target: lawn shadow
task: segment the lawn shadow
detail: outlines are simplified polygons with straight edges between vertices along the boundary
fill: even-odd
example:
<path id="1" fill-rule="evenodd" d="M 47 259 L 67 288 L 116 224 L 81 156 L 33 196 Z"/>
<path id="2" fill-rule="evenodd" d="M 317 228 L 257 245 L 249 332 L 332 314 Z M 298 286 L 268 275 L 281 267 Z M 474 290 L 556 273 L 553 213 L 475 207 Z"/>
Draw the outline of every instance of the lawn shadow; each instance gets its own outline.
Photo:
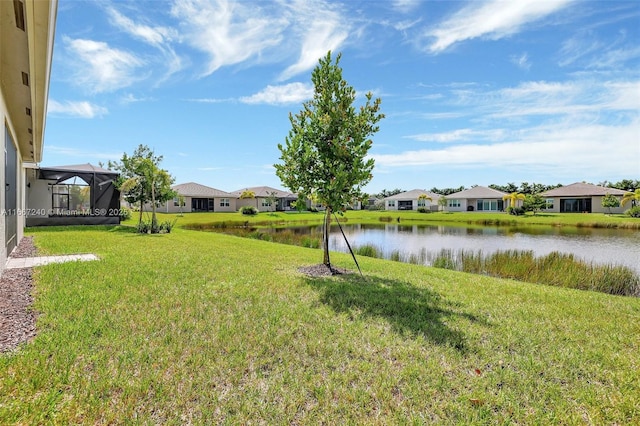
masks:
<path id="1" fill-rule="evenodd" d="M 457 317 L 487 325 L 486 321 L 472 314 L 462 311 L 459 306 L 445 300 L 437 293 L 427 288 L 419 287 L 402 281 L 369 276 L 364 279 L 354 274 L 346 274 L 333 277 L 305 277 L 306 282 L 320 292 L 320 300 L 337 312 L 363 315 L 386 320 L 396 331 L 413 336 L 422 336 L 434 343 L 454 348 L 459 351 L 465 353 L 469 351 L 469 346 L 463 331 L 447 326 L 447 319 Z"/>

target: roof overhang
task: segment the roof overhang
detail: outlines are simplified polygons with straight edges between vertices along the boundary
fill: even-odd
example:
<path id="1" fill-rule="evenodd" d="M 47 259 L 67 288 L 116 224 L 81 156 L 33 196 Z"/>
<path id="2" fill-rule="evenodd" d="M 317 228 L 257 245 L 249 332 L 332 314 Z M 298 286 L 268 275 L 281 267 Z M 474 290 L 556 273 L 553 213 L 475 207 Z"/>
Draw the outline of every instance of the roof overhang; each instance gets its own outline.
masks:
<path id="1" fill-rule="evenodd" d="M 16 0 L 14 1 L 0 1 L 0 42 L 2 46 L 0 50 L 0 71 L 2 90 L 6 103 L 7 112 L 20 154 L 23 161 L 39 163 L 42 159 L 43 146 L 52 58 L 57 8 L 57 0 Z"/>

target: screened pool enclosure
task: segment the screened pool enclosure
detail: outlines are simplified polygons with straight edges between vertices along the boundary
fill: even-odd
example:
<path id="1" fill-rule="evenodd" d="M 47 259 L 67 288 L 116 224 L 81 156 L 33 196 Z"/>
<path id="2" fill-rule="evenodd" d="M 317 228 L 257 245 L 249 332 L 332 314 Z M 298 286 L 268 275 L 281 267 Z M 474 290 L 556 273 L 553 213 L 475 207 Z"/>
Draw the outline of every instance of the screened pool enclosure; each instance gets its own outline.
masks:
<path id="1" fill-rule="evenodd" d="M 113 184 L 118 177 L 118 173 L 89 164 L 52 167 L 43 167 L 27 169 L 26 180 L 26 226 L 61 225 L 106 224 L 120 224 L 120 194 Z"/>

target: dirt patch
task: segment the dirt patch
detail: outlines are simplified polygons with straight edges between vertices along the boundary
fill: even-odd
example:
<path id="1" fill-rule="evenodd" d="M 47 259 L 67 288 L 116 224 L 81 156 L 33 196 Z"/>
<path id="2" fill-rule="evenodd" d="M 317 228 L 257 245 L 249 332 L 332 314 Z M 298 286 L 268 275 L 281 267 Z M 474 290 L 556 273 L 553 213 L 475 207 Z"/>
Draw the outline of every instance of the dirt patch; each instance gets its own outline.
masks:
<path id="1" fill-rule="evenodd" d="M 306 275 L 313 277 L 322 277 L 339 275 L 343 274 L 347 274 L 350 272 L 345 269 L 333 267 L 333 266 L 329 268 L 326 264 L 317 264 L 298 268 L 298 271 Z"/>
<path id="2" fill-rule="evenodd" d="M 32 268 L 5 269 L 0 278 L 0 352 L 8 352 L 16 349 L 19 344 L 30 341 L 36 334 L 36 314 L 31 308 L 33 300 L 31 293 L 33 288 L 32 281 Z M 33 237 L 24 237 L 12 253 L 10 257 L 19 258 L 36 256 L 36 249 L 33 243 Z"/>

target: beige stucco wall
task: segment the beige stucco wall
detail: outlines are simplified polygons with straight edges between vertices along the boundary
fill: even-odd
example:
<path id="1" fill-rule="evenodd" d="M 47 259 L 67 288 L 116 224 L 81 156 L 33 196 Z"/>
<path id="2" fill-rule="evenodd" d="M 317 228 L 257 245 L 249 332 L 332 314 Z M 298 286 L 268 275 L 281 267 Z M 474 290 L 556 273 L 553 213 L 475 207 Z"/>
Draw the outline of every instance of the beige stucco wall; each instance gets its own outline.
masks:
<path id="1" fill-rule="evenodd" d="M 185 205 L 180 210 L 180 206 L 176 206 L 173 199 L 169 201 L 158 208 L 158 211 L 168 213 L 181 213 L 179 212 L 187 213 L 192 212 L 192 199 L 193 197 L 185 196 L 184 201 Z M 214 212 L 233 212 L 237 211 L 236 199 L 232 197 L 214 197 Z M 229 198 L 229 206 L 221 206 L 220 203 L 222 198 Z M 197 198 L 211 198 L 209 197 L 194 197 Z"/>
<path id="2" fill-rule="evenodd" d="M 26 169 L 26 180 L 29 185 L 26 189 L 26 204 L 29 217 L 47 217 L 52 205 L 52 197 L 49 185 L 49 181 L 36 179 L 36 171 L 33 169 Z"/>
<path id="3" fill-rule="evenodd" d="M 609 213 L 609 209 L 602 206 L 602 200 L 605 196 L 592 196 L 591 199 L 592 199 L 591 204 L 592 213 Z M 586 197 L 554 197 L 553 208 L 549 209 L 542 210 L 543 212 L 556 213 L 560 213 L 560 199 L 577 199 L 588 198 Z M 617 214 L 624 213 L 629 207 L 630 209 L 630 204 L 628 204 L 624 207 L 611 208 L 611 214 Z M 622 197 L 617 195 L 616 198 L 620 201 Z"/>

